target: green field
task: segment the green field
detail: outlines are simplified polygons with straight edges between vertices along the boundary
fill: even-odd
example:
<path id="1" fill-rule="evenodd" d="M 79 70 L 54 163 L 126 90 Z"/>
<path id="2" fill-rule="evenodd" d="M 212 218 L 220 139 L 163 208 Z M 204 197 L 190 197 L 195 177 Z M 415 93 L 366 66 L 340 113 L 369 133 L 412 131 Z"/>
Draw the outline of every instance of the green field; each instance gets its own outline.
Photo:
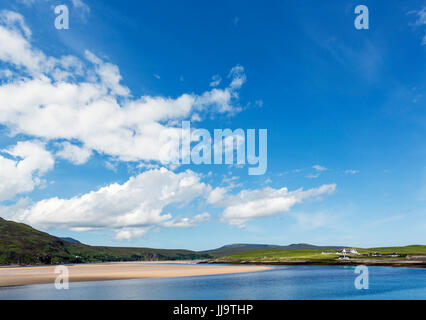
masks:
<path id="1" fill-rule="evenodd" d="M 376 252 L 383 254 L 390 254 L 394 252 L 405 255 L 426 254 L 426 246 L 424 245 L 409 245 L 411 246 L 397 247 L 383 247 L 364 249 L 358 249 L 358 252 L 363 254 L 367 253 Z"/>
<path id="2" fill-rule="evenodd" d="M 339 254 L 335 253 L 339 250 L 333 249 L 331 250 L 258 250 L 250 252 L 246 252 L 223 257 L 216 259 L 216 262 L 297 262 L 325 263 L 338 261 Z M 397 247 L 367 248 L 368 249 L 356 248 L 360 255 L 347 255 L 352 259 L 370 259 L 381 260 L 388 259 L 390 260 L 405 259 L 406 255 L 426 255 L 426 246 L 422 245 L 411 245 L 413 246 Z M 397 258 L 389 257 L 390 253 L 396 253 L 401 256 Z M 379 253 L 384 256 L 379 257 L 375 257 L 371 255 L 374 253 Z M 322 252 L 330 252 L 330 254 L 325 254 Z"/>
<path id="3" fill-rule="evenodd" d="M 238 254 L 221 258 L 221 259 L 225 260 L 234 261 L 271 261 L 294 262 L 302 262 L 311 261 L 330 260 L 331 258 L 335 258 L 338 256 L 335 254 L 322 254 L 322 250 L 261 250 L 257 251 Z"/>

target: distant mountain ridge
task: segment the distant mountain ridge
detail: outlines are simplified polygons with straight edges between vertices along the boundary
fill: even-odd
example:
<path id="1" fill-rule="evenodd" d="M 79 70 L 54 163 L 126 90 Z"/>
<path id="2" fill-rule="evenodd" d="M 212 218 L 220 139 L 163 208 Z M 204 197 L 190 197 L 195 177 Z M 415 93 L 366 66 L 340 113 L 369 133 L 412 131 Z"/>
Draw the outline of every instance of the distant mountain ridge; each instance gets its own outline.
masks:
<path id="1" fill-rule="evenodd" d="M 81 244 L 81 242 L 77 240 L 70 237 L 60 237 L 60 239 L 61 239 L 68 242 L 73 243 L 77 243 Z"/>
<path id="2" fill-rule="evenodd" d="M 283 246 L 281 245 L 257 244 L 234 244 L 226 245 L 216 249 L 211 250 L 203 251 L 202 252 L 210 254 L 216 257 L 233 255 L 236 254 L 243 253 L 260 250 L 317 250 L 338 249 L 346 247 L 344 246 L 318 246 L 309 244 L 301 243 L 296 244 L 292 244 Z"/>

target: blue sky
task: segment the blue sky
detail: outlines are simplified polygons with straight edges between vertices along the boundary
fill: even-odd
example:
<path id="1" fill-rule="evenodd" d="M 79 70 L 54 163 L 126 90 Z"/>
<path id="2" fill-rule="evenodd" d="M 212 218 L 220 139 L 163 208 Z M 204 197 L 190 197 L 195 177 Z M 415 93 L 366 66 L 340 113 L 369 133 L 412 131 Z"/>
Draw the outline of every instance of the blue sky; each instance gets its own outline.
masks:
<path id="1" fill-rule="evenodd" d="M 365 1 L 370 15 L 369 30 L 356 30 L 354 25 L 356 1 L 271 1 L 267 3 L 256 1 L 93 1 L 0 0 L 1 17 L 0 84 L 0 167 L 0 216 L 25 223 L 59 236 L 70 236 L 89 244 L 199 249 L 208 249 L 230 243 L 267 243 L 280 244 L 307 242 L 315 244 L 364 246 L 424 244 L 426 227 L 426 149 L 424 145 L 426 129 L 425 95 L 426 1 Z M 262 176 L 248 176 L 246 167 L 222 165 L 183 165 L 176 168 L 164 167 L 151 156 L 156 142 L 144 139 L 158 131 L 150 131 L 151 126 L 177 127 L 175 121 L 191 119 L 196 114 L 201 117 L 191 125 L 199 128 L 268 129 L 268 171 Z M 56 30 L 54 6 L 65 3 L 69 8 L 70 30 Z M 232 88 L 232 68 L 240 68 L 245 83 L 237 88 Z M 189 112 L 180 103 L 179 97 L 190 97 Z M 225 103 L 219 98 L 228 93 L 234 94 Z M 190 181 L 190 186 L 182 188 L 181 181 Z M 136 133 L 126 138 L 130 127 Z M 224 104 L 230 109 L 225 112 L 220 111 Z M 212 80 L 220 80 L 214 87 Z"/>

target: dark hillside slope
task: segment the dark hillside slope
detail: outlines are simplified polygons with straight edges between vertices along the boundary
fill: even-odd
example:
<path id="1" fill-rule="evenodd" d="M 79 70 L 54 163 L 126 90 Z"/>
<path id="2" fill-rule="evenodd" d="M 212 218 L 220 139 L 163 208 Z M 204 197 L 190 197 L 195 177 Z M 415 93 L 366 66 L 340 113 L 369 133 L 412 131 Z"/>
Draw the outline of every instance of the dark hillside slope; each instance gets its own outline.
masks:
<path id="1" fill-rule="evenodd" d="M 212 258 L 212 256 L 206 253 L 199 253 L 194 251 L 177 249 L 175 250 L 162 249 L 140 248 L 106 247 L 84 245 L 80 243 L 72 243 L 65 240 L 37 230 L 27 225 L 5 220 L 0 217 L 0 264 L 5 265 L 17 264 L 24 265 L 75 263 L 92 262 L 119 261 L 183 260 L 200 259 Z"/>

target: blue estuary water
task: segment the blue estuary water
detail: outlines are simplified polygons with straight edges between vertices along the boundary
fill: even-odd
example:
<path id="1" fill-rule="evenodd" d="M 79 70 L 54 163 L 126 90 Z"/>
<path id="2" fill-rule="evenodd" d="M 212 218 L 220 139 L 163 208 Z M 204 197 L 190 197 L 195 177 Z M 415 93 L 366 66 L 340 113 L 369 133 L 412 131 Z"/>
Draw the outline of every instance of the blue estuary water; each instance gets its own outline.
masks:
<path id="1" fill-rule="evenodd" d="M 170 299 L 200 299 L 204 300 L 227 299 L 426 299 L 426 269 L 395 268 L 385 267 L 369 267 L 369 289 L 356 289 L 354 282 L 358 274 L 354 274 L 355 267 L 331 266 L 278 266 L 271 270 L 247 273 L 176 278 L 125 280 L 78 283 L 70 283 L 69 290 L 56 290 L 54 284 L 50 284 L 0 288 L 0 299 Z"/>

